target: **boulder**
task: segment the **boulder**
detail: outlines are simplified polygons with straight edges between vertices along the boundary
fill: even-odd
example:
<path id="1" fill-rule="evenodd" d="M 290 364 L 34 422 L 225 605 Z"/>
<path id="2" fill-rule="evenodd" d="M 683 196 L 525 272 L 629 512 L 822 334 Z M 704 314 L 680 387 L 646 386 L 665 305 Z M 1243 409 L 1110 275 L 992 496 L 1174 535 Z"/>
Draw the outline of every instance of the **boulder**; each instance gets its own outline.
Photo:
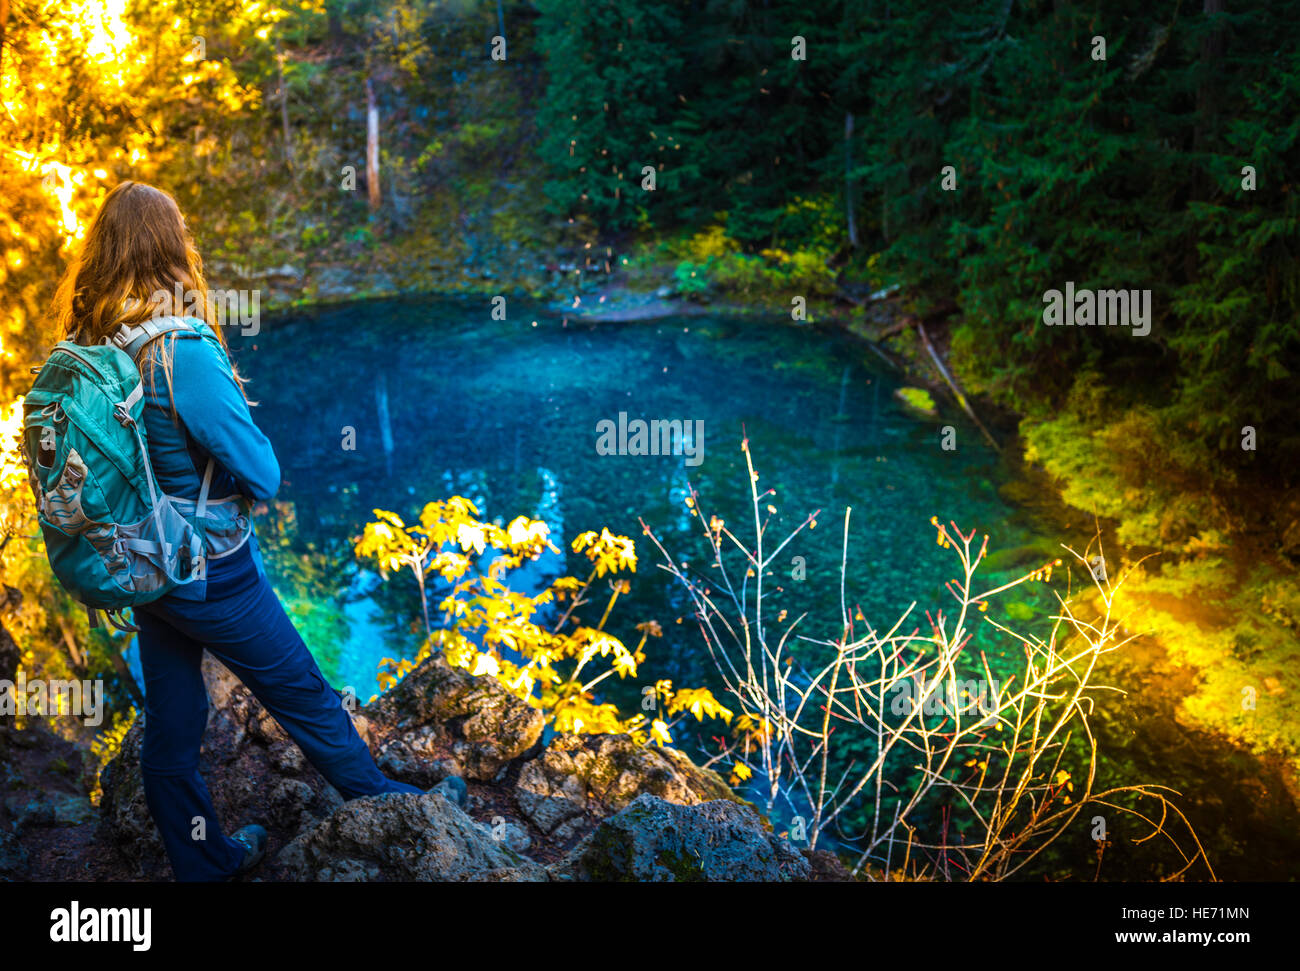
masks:
<path id="1" fill-rule="evenodd" d="M 561 735 L 557 735 L 540 755 L 522 766 L 513 785 L 513 799 L 522 814 L 543 832 L 561 840 L 628 806 L 639 794 L 650 794 L 672 803 L 692 805 L 712 800 L 736 800 L 726 782 L 713 771 L 695 766 L 684 754 L 673 749 L 639 746 L 627 735 Z"/>
<path id="2" fill-rule="evenodd" d="M 811 880 L 814 871 L 808 860 L 794 846 L 766 829 L 760 816 L 749 806 L 726 800 L 715 800 L 692 805 L 677 805 L 652 795 L 642 794 L 627 807 L 604 821 L 550 871 L 558 879 L 606 882 L 783 882 Z"/>
<path id="3" fill-rule="evenodd" d="M 102 789 L 100 839 L 107 842 L 129 863 L 136 867 L 140 873 L 155 873 L 166 866 L 165 850 L 148 810 L 144 795 L 140 767 L 140 754 L 143 738 L 144 715 L 140 714 L 124 736 L 118 752 L 103 768 L 100 779 Z"/>
<path id="4" fill-rule="evenodd" d="M 5 800 L 5 808 L 15 820 L 15 826 L 19 829 L 38 826 L 78 826 L 94 820 L 96 811 L 89 798 L 83 795 L 61 792 L 52 792 L 25 801 L 13 798 Z"/>
<path id="5" fill-rule="evenodd" d="M 487 830 L 490 836 L 508 849 L 518 853 L 525 853 L 532 846 L 532 838 L 529 833 L 526 825 L 517 819 L 496 815 L 487 821 Z"/>
<path id="6" fill-rule="evenodd" d="M 812 880 L 819 882 L 851 882 L 854 878 L 848 869 L 835 853 L 821 849 L 814 850 L 802 849 L 802 853 L 809 863 L 812 871 Z"/>
<path id="7" fill-rule="evenodd" d="M 448 664 L 440 655 L 433 655 L 410 672 L 394 688 L 361 710 L 372 744 L 378 744 L 381 770 L 399 779 L 426 787 L 453 773 L 473 780 L 492 781 L 510 761 L 523 755 L 537 744 L 544 726 L 544 714 L 515 697 L 493 678 L 478 677 Z"/>
<path id="8" fill-rule="evenodd" d="M 366 797 L 345 803 L 327 818 L 291 842 L 275 860 L 279 878 L 300 881 L 352 882 L 357 881 L 538 882 L 548 880 L 546 869 L 510 848 L 439 793 L 419 795 L 399 793 Z"/>
<path id="9" fill-rule="evenodd" d="M 784 840 L 716 774 L 673 749 L 639 746 L 628 735 L 556 736 L 542 749 L 543 716 L 490 678 L 475 677 L 437 657 L 426 659 L 389 692 L 352 716 L 385 773 L 427 788 L 451 773 L 471 780 L 467 811 L 439 794 L 389 794 L 342 802 L 250 692 L 219 663 L 205 656 L 204 674 L 211 705 L 199 766 L 226 829 L 257 821 L 270 832 L 270 852 L 259 877 L 276 880 L 353 881 L 736 880 L 806 880 L 819 869 Z M 125 736 L 121 750 L 103 771 L 100 836 L 131 874 L 159 880 L 171 872 L 144 799 L 140 770 L 143 715 Z M 21 872 L 22 861 L 0 841 L 0 875 Z M 61 809 L 69 821 L 78 819 L 79 804 Z M 14 805 L 0 810 L 12 822 Z"/>
<path id="10" fill-rule="evenodd" d="M 19 829 L 4 804 L 0 802 L 0 882 L 23 881 L 29 877 L 29 859 L 25 848 L 21 845 Z"/>

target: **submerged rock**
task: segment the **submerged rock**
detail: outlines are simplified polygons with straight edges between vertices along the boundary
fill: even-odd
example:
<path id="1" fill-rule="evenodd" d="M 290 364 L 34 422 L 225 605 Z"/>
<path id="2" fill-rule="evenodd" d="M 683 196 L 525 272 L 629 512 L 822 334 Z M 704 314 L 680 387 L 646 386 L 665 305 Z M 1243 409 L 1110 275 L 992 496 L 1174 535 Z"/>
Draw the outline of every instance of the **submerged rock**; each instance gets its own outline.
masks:
<path id="1" fill-rule="evenodd" d="M 553 876 L 575 880 L 609 882 L 782 882 L 811 880 L 814 870 L 804 855 L 783 839 L 768 831 L 753 808 L 732 801 L 716 800 L 689 806 L 677 805 L 645 793 L 620 812 L 605 820 L 552 869 Z"/>
<path id="2" fill-rule="evenodd" d="M 902 387 L 895 390 L 894 394 L 897 399 L 914 412 L 923 415 L 932 417 L 937 414 L 937 408 L 931 395 L 926 389 L 911 387 Z"/>

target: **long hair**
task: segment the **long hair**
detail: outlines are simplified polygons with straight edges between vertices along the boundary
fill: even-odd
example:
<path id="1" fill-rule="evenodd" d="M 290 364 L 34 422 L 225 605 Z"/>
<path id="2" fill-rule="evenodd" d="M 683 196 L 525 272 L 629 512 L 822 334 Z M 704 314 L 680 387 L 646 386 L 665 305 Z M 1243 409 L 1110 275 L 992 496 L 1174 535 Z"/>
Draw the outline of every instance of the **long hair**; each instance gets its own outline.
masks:
<path id="1" fill-rule="evenodd" d="M 62 337 L 84 345 L 100 344 L 125 324 L 134 325 L 150 318 L 173 315 L 199 317 L 206 322 L 226 348 L 222 327 L 215 324 L 201 260 L 177 203 L 169 193 L 147 184 L 126 180 L 109 191 L 57 289 L 51 312 Z M 160 364 L 166 379 L 173 423 L 177 420 L 173 388 L 173 363 L 175 332 L 147 342 L 137 354 L 137 364 L 147 348 L 149 364 Z M 247 401 L 243 379 L 231 364 L 236 382 Z M 154 368 L 150 367 L 151 391 Z"/>

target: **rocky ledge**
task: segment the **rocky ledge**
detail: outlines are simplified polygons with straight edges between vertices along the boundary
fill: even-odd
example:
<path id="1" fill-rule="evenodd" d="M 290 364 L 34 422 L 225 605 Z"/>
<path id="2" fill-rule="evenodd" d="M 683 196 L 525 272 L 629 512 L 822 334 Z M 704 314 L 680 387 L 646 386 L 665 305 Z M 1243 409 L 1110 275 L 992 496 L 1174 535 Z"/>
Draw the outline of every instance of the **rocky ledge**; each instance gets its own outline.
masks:
<path id="1" fill-rule="evenodd" d="M 203 668 L 212 705 L 203 747 L 203 771 L 219 814 L 229 830 L 256 821 L 270 832 L 267 861 L 245 879 L 335 881 L 797 881 L 848 878 L 832 854 L 801 850 L 773 832 L 767 820 L 733 794 L 722 778 L 673 749 L 639 747 L 629 737 L 556 735 L 543 745 L 543 716 L 490 679 L 475 677 L 433 656 L 389 692 L 352 715 L 385 774 L 426 789 L 452 773 L 466 780 L 470 796 L 465 810 L 439 794 L 391 794 L 343 802 L 246 688 L 216 660 L 206 656 Z M 171 873 L 145 804 L 138 761 L 144 725 L 137 719 L 116 758 L 105 769 L 96 843 L 108 848 L 128 879 L 168 879 Z"/>

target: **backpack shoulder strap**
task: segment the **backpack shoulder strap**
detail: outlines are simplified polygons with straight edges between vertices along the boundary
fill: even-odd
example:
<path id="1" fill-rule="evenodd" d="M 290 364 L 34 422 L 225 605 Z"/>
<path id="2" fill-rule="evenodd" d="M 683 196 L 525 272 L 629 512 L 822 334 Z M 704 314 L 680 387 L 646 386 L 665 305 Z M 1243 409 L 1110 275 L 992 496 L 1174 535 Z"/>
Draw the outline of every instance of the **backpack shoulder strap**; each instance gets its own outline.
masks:
<path id="1" fill-rule="evenodd" d="M 156 338 L 174 331 L 184 331 L 198 333 L 197 328 L 185 319 L 173 316 L 168 316 L 145 320 L 134 326 L 123 325 L 112 335 L 111 342 L 119 348 L 125 351 L 135 360 L 140 350 L 148 343 Z"/>

